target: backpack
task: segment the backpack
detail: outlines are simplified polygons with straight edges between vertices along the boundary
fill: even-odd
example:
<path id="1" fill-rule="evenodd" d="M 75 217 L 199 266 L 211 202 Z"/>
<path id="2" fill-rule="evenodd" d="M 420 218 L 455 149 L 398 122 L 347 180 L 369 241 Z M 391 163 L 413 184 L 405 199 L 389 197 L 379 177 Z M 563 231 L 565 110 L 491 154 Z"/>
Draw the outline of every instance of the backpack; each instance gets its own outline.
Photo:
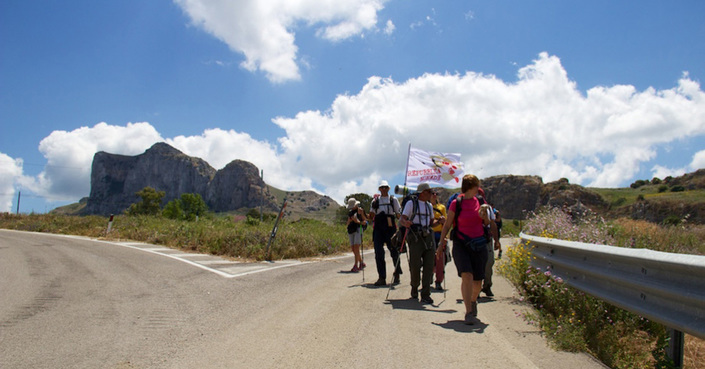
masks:
<path id="1" fill-rule="evenodd" d="M 379 199 L 381 198 L 376 195 L 374 199 L 371 204 L 371 208 L 375 210 L 375 214 L 379 207 Z M 389 199 L 389 204 L 385 204 L 384 206 L 387 206 L 392 208 L 392 213 L 394 213 L 394 208 L 393 204 L 394 196 L 390 195 L 388 195 Z"/>
<path id="2" fill-rule="evenodd" d="M 462 194 L 460 193 L 454 193 L 449 199 L 447 202 L 446 207 L 446 209 L 449 209 L 452 202 L 454 200 L 460 196 Z"/>
<path id="3" fill-rule="evenodd" d="M 389 195 L 389 204 L 384 204 L 385 207 L 390 207 L 392 211 L 391 214 L 385 210 L 385 214 L 391 219 L 391 228 L 387 224 L 379 225 L 380 229 L 394 229 L 396 226 L 396 212 L 394 208 L 394 196 Z M 380 207 L 380 202 L 379 197 L 375 197 L 371 204 L 371 209 L 375 209 L 375 218 L 378 216 L 377 212 Z M 376 223 L 375 227 L 379 226 Z M 374 218 L 371 220 L 374 221 Z"/>
<path id="4" fill-rule="evenodd" d="M 399 249 L 399 253 L 406 253 L 406 244 L 401 244 L 405 234 L 407 234 L 407 227 L 402 226 L 400 225 L 397 230 L 391 238 L 392 247 Z M 408 201 L 413 201 L 414 206 L 412 211 L 412 215 L 410 219 L 414 220 L 413 219 L 416 215 L 418 211 L 418 198 L 417 194 L 409 194 L 404 197 L 401 204 L 402 212 L 404 207 Z"/>
<path id="5" fill-rule="evenodd" d="M 489 243 L 492 239 L 491 234 L 491 229 L 490 225 L 484 225 L 484 222 L 483 224 L 484 234 Z M 481 205 L 487 204 L 487 203 L 483 196 L 479 195 L 477 197 L 480 204 Z M 491 218 L 490 217 L 490 222 L 492 222 Z M 490 209 L 494 210 L 493 208 Z"/>

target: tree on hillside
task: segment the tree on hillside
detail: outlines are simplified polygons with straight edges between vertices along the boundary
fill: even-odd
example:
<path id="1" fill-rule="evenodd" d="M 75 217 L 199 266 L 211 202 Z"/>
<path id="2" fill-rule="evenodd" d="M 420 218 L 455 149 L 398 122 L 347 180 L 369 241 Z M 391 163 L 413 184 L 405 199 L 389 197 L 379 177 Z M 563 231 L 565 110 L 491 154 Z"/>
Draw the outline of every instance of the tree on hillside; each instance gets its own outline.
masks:
<path id="1" fill-rule="evenodd" d="M 165 195 L 165 191 L 157 191 L 151 187 L 146 187 L 135 193 L 143 200 L 133 204 L 125 211 L 129 215 L 157 215 L 160 213 L 162 200 Z"/>

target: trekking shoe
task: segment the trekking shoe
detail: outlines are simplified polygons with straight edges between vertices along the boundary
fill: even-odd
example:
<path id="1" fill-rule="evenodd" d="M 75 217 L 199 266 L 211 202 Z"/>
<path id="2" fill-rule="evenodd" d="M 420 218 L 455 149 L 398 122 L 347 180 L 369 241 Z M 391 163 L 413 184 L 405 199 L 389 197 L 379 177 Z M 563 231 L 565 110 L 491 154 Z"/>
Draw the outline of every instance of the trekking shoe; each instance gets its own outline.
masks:
<path id="1" fill-rule="evenodd" d="M 411 292 L 411 298 L 414 299 L 418 299 L 418 288 L 416 287 L 412 287 Z"/>
<path id="2" fill-rule="evenodd" d="M 400 284 L 400 278 L 399 274 L 396 274 L 395 272 L 392 284 L 396 285 Z"/>
<path id="3" fill-rule="evenodd" d="M 354 273 L 356 273 L 360 271 L 360 270 L 357 266 L 353 266 L 353 267 L 350 271 Z"/>
<path id="4" fill-rule="evenodd" d="M 464 323 L 467 325 L 473 325 L 477 322 L 477 318 L 472 315 L 472 313 L 467 313 L 465 314 Z"/>
<path id="5" fill-rule="evenodd" d="M 379 278 L 374 284 L 374 286 L 385 286 L 386 284 L 386 280 L 383 278 Z"/>
<path id="6" fill-rule="evenodd" d="M 358 269 L 361 270 L 365 268 L 366 266 L 367 265 L 363 262 Z"/>
<path id="7" fill-rule="evenodd" d="M 426 297 L 422 297 L 420 301 L 421 303 L 426 304 L 433 304 L 434 301 L 433 300 L 430 296 Z"/>
<path id="8" fill-rule="evenodd" d="M 441 291 L 443 291 L 442 283 L 440 282 L 436 282 L 435 285 L 435 289 Z"/>
<path id="9" fill-rule="evenodd" d="M 487 297 L 494 297 L 494 294 L 492 292 L 490 287 L 487 287 L 482 289 L 482 293 L 483 291 Z"/>

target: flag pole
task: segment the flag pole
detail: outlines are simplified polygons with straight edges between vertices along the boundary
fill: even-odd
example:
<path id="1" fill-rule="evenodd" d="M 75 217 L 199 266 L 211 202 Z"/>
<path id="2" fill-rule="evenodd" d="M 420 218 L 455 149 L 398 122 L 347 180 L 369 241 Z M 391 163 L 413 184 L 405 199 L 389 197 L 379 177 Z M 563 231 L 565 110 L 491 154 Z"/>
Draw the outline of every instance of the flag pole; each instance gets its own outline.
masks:
<path id="1" fill-rule="evenodd" d="M 406 163 L 405 176 L 404 185 L 406 188 L 407 183 L 407 179 L 408 173 L 409 163 L 410 153 L 411 143 L 409 142 L 407 154 L 407 159 Z"/>

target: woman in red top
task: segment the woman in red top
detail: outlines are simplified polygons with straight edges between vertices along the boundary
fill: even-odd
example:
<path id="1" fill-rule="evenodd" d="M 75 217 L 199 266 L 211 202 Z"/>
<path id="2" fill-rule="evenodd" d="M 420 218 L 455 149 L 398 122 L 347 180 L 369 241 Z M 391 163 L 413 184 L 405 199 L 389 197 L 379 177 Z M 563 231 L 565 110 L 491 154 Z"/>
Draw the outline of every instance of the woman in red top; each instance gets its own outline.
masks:
<path id="1" fill-rule="evenodd" d="M 466 324 L 480 323 L 477 317 L 477 299 L 481 289 L 485 273 L 485 266 L 488 258 L 487 245 L 487 240 L 484 235 L 484 224 L 489 224 L 490 220 L 486 212 L 480 212 L 480 204 L 476 197 L 480 183 L 479 179 L 474 175 L 468 174 L 463 177 L 461 190 L 462 194 L 452 202 L 448 210 L 447 219 L 441 233 L 441 240 L 436 254 L 443 253 L 447 243 L 446 236 L 453 226 L 455 230 L 455 238 L 453 242 L 453 258 L 461 280 L 461 292 L 466 309 L 465 320 Z M 456 215 L 458 202 L 460 207 L 456 226 Z"/>

